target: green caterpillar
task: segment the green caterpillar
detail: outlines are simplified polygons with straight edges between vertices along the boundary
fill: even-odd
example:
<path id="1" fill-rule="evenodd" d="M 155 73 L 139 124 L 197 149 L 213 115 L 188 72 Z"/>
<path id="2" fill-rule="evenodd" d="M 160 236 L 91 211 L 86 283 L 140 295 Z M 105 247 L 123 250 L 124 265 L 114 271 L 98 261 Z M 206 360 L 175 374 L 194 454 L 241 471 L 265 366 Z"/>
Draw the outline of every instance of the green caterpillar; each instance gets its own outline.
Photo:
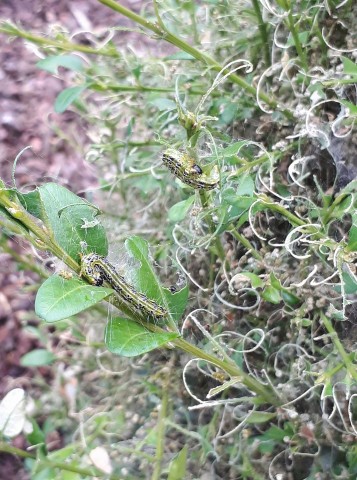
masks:
<path id="1" fill-rule="evenodd" d="M 178 178 L 184 183 L 195 189 L 199 189 L 212 190 L 218 186 L 218 179 L 215 179 L 204 174 L 200 166 L 194 163 L 193 159 L 187 154 L 174 149 L 168 149 L 163 154 L 162 160 L 165 166 Z"/>
<path id="2" fill-rule="evenodd" d="M 152 317 L 160 319 L 168 315 L 167 310 L 143 294 L 139 292 L 118 273 L 115 268 L 106 258 L 95 253 L 91 253 L 81 256 L 81 270 L 80 275 L 88 279 L 94 285 L 101 286 L 105 280 L 118 294 L 121 300 L 138 310 Z"/>

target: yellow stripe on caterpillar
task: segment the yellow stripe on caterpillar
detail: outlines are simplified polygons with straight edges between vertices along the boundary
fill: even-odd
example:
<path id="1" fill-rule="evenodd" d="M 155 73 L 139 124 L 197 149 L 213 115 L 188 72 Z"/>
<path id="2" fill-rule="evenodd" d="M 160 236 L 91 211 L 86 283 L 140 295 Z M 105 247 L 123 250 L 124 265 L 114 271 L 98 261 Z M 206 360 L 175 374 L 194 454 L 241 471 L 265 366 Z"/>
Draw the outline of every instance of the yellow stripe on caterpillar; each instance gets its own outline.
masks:
<path id="1" fill-rule="evenodd" d="M 165 317 L 169 314 L 166 309 L 147 297 L 146 295 L 136 290 L 134 286 L 127 282 L 124 277 L 117 272 L 115 268 L 106 258 L 95 253 L 90 253 L 86 255 L 81 255 L 81 270 L 80 275 L 88 279 L 90 283 L 97 286 L 102 286 L 105 280 L 117 293 L 120 300 L 128 305 L 130 309 L 138 310 L 145 314 L 158 319 Z"/>
<path id="2" fill-rule="evenodd" d="M 163 154 L 162 160 L 165 166 L 178 178 L 184 183 L 196 189 L 212 190 L 218 186 L 218 176 L 217 167 L 213 168 L 214 176 L 208 176 L 204 173 L 199 165 L 195 163 L 193 159 L 186 153 L 171 148 L 166 150 Z"/>

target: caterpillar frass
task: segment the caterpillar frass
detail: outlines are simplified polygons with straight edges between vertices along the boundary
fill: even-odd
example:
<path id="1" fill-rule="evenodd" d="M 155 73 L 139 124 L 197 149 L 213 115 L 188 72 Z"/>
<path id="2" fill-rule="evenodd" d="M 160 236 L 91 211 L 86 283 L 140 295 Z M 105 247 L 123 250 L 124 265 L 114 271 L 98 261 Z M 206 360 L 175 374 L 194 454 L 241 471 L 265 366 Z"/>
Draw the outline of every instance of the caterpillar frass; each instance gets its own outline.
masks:
<path id="1" fill-rule="evenodd" d="M 218 186 L 218 180 L 217 176 L 213 177 L 210 177 L 204 174 L 200 166 L 194 163 L 193 159 L 187 154 L 174 149 L 168 149 L 163 154 L 162 160 L 165 166 L 178 178 L 184 183 L 195 189 L 199 189 L 212 190 Z"/>
<path id="2" fill-rule="evenodd" d="M 160 319 L 168 315 L 167 310 L 152 300 L 142 293 L 137 291 L 134 286 L 127 282 L 123 276 L 118 273 L 113 265 L 104 257 L 95 253 L 91 253 L 86 255 L 81 255 L 81 270 L 80 275 L 88 279 L 92 285 L 101 286 L 106 281 L 117 293 L 122 301 L 132 306 L 135 310 L 139 310 L 143 313 L 155 318 Z"/>

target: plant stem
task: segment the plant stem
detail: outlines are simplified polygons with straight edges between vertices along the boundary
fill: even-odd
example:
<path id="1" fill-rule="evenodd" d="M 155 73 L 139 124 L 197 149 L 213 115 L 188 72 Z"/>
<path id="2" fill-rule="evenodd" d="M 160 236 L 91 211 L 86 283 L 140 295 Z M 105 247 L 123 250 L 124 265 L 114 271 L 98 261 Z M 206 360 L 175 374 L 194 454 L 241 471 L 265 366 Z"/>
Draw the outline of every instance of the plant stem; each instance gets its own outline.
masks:
<path id="1" fill-rule="evenodd" d="M 263 194 L 258 197 L 263 201 L 261 202 L 271 210 L 275 211 L 279 213 L 287 219 L 293 226 L 306 227 L 306 232 L 315 235 L 317 239 L 326 239 L 326 234 L 320 230 L 315 226 L 301 219 L 279 204 L 271 202 L 271 200 L 265 195 Z M 330 245 L 331 249 L 334 245 L 335 248 L 338 244 L 333 240 L 329 238 Z"/>
<path id="2" fill-rule="evenodd" d="M 271 152 L 269 156 L 269 154 L 265 154 L 260 156 L 254 160 L 248 161 L 243 158 L 239 157 L 240 163 L 244 163 L 243 165 L 234 171 L 231 175 L 233 177 L 238 177 L 242 174 L 249 171 L 253 167 L 260 165 L 268 161 L 274 162 L 279 159 L 284 155 L 288 153 L 289 151 L 294 149 L 299 143 L 294 141 L 287 146 L 284 150 L 279 152 L 277 151 Z"/>
<path id="3" fill-rule="evenodd" d="M 170 342 L 178 348 L 186 352 L 194 357 L 208 362 L 220 368 L 230 376 L 235 378 L 249 389 L 262 398 L 265 402 L 278 407 L 284 403 L 278 396 L 274 390 L 268 385 L 263 384 L 259 381 L 243 371 L 236 363 L 227 356 L 225 356 L 225 360 L 223 360 L 214 355 L 208 353 L 196 346 L 191 344 L 180 337 L 174 339 Z M 144 321 L 137 321 L 148 330 L 155 333 L 162 333 L 167 331 L 158 326 L 153 323 L 149 323 Z"/>
<path id="4" fill-rule="evenodd" d="M 4 22 L 0 27 L 0 33 L 4 33 L 8 35 L 16 36 L 27 40 L 43 47 L 53 47 L 63 51 L 68 51 L 70 52 L 77 51 L 89 54 L 99 54 L 105 56 L 114 57 L 116 58 L 120 56 L 118 52 L 114 48 L 106 49 L 97 49 L 83 45 L 75 43 L 70 42 L 65 40 L 53 40 L 46 37 L 42 37 L 29 32 L 7 22 Z"/>
<path id="5" fill-rule="evenodd" d="M 252 161 L 248 162 L 247 162 L 241 167 L 234 171 L 234 174 L 232 174 L 232 177 L 238 177 L 242 174 L 250 170 L 250 169 L 254 167 L 262 164 L 269 160 L 269 156 L 267 155 L 263 155 Z"/>
<path id="6" fill-rule="evenodd" d="M 166 30 L 165 26 L 160 16 L 158 7 L 157 2 L 157 0 L 153 0 L 153 2 L 154 10 L 158 25 L 164 30 Z"/>
<path id="7" fill-rule="evenodd" d="M 263 384 L 239 368 L 233 361 L 231 362 L 224 361 L 215 356 L 212 355 L 205 352 L 199 348 L 187 342 L 183 338 L 178 338 L 172 341 L 177 347 L 195 357 L 206 361 L 220 368 L 232 377 L 235 377 L 249 389 L 258 395 L 266 402 L 272 405 L 278 406 L 283 403 L 276 393 L 271 387 Z"/>
<path id="8" fill-rule="evenodd" d="M 258 26 L 260 33 L 264 51 L 264 53 L 265 63 L 268 68 L 271 65 L 271 61 L 269 47 L 269 42 L 267 29 L 267 25 L 264 21 L 262 16 L 261 7 L 260 9 L 261 4 L 260 4 L 259 0 L 251 0 L 253 5 L 254 10 L 258 21 Z"/>
<path id="9" fill-rule="evenodd" d="M 321 85 L 328 87 L 333 86 L 337 86 L 341 84 L 353 84 L 357 83 L 357 77 L 355 76 L 351 76 L 351 78 L 344 78 L 326 81 L 321 81 Z"/>
<path id="10" fill-rule="evenodd" d="M 324 325 L 329 334 L 336 349 L 340 355 L 350 376 L 357 382 L 357 371 L 356 367 L 351 360 L 349 355 L 346 352 L 330 320 L 325 316 L 323 312 L 320 312 L 321 318 Z"/>
<path id="11" fill-rule="evenodd" d="M 127 8 L 113 0 L 97 0 L 101 3 L 130 19 L 136 23 L 153 32 L 160 38 L 188 53 L 201 62 L 218 72 L 228 73 L 230 72 L 208 55 L 200 51 L 175 35 L 162 28 L 157 24 L 149 21 Z M 234 83 L 238 85 L 244 90 L 254 96 L 258 95 L 255 87 L 251 85 L 238 75 L 234 73 L 231 73 L 228 78 Z M 259 98 L 273 109 L 277 109 L 277 102 L 262 92 L 259 92 Z M 287 118 L 292 119 L 293 115 L 290 111 L 283 109 L 282 112 Z"/>
<path id="12" fill-rule="evenodd" d="M 345 365 L 343 361 L 339 363 L 339 364 L 332 368 L 322 373 L 317 377 L 316 384 L 321 383 L 326 383 L 327 380 L 331 380 L 339 371 L 345 367 Z M 351 361 L 354 360 L 355 356 L 355 352 L 352 351 L 348 356 Z"/>
<path id="13" fill-rule="evenodd" d="M 264 204 L 266 204 L 269 209 L 275 211 L 279 213 L 289 220 L 293 225 L 300 226 L 304 226 L 308 227 L 310 225 L 301 219 L 279 204 L 273 203 L 272 203 L 269 198 L 269 202 L 264 202 Z"/>
<path id="14" fill-rule="evenodd" d="M 97 91 L 109 91 L 107 90 L 118 92 L 149 92 L 174 93 L 174 88 L 150 87 L 146 87 L 141 85 L 133 86 L 126 85 L 106 84 L 101 84 L 97 83 L 95 84 L 90 84 L 89 89 Z"/>
<path id="15" fill-rule="evenodd" d="M 301 62 L 303 68 L 304 68 L 305 72 L 307 72 L 308 68 L 308 63 L 307 61 L 305 52 L 301 45 L 300 40 L 297 29 L 296 29 L 293 16 L 290 9 L 286 20 L 287 26 L 291 33 L 293 38 L 295 47 Z"/>
<path id="16" fill-rule="evenodd" d="M 249 242 L 249 240 L 239 233 L 236 229 L 232 228 L 231 230 L 227 230 L 232 234 L 233 237 L 239 241 L 242 245 L 246 247 L 246 248 L 251 254 L 254 258 L 260 261 L 263 261 L 263 257 L 255 250 L 253 245 Z"/>
<path id="17" fill-rule="evenodd" d="M 16 221 L 23 225 L 28 230 L 34 234 L 37 240 L 35 242 L 36 247 L 43 250 L 49 250 L 78 274 L 80 271 L 80 267 L 55 241 L 52 237 L 52 235 L 45 226 L 39 225 L 37 219 L 27 212 L 20 204 L 15 202 L 10 199 L 6 191 L 0 191 L 0 203 L 14 220 L 16 226 Z M 27 236 L 23 232 L 21 233 L 28 238 L 30 237 Z M 34 243 L 33 238 L 30 243 Z"/>
<path id="18" fill-rule="evenodd" d="M 135 86 L 99 83 L 91 83 L 87 88 L 96 91 L 103 91 L 126 92 L 143 92 L 174 93 L 176 89 L 170 88 L 145 86 L 139 85 Z M 206 91 L 193 88 L 189 86 L 185 89 L 191 94 L 194 95 L 205 95 Z M 220 94 L 217 92 L 212 92 L 210 95 L 218 97 Z"/>

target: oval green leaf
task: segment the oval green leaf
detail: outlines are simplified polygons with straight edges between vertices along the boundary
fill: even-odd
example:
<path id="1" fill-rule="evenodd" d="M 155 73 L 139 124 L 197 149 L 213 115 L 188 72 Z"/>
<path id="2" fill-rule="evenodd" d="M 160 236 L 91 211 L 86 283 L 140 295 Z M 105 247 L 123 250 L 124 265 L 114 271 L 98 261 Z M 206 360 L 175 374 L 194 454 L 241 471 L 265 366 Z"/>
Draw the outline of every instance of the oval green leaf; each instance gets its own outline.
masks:
<path id="1" fill-rule="evenodd" d="M 251 414 L 247 416 L 246 422 L 249 424 L 253 424 L 264 423 L 273 419 L 278 415 L 276 413 L 262 412 L 252 412 Z"/>
<path id="2" fill-rule="evenodd" d="M 262 294 L 262 298 L 268 302 L 273 304 L 277 304 L 280 303 L 281 299 L 280 293 L 277 289 L 270 285 L 266 287 Z"/>
<path id="3" fill-rule="evenodd" d="M 164 345 L 178 337 L 178 333 L 166 332 L 154 333 L 148 330 L 142 325 L 125 318 L 116 317 L 110 320 L 106 326 L 105 335 L 105 342 L 109 351 L 114 354 L 127 357 L 132 357 L 141 355 Z"/>
<path id="4" fill-rule="evenodd" d="M 43 283 L 38 291 L 35 302 L 35 311 L 37 315 L 49 323 L 55 322 L 69 317 L 89 308 L 113 293 L 112 289 L 108 288 L 93 286 L 87 284 L 78 278 L 74 278 L 66 280 L 58 275 L 54 275 L 48 279 Z"/>
<path id="5" fill-rule="evenodd" d="M 70 105 L 76 100 L 87 87 L 87 84 L 79 86 L 66 88 L 58 95 L 55 101 L 54 109 L 56 113 L 63 113 L 68 107 Z"/>
<path id="6" fill-rule="evenodd" d="M 51 364 L 56 358 L 53 353 L 45 349 L 35 349 L 22 356 L 20 360 L 20 364 L 25 367 L 37 367 Z"/>
<path id="7" fill-rule="evenodd" d="M 168 218 L 170 222 L 174 223 L 182 221 L 185 218 L 188 211 L 193 203 L 195 199 L 194 195 L 186 199 L 186 200 L 179 202 L 171 207 L 169 210 L 168 214 Z"/>

